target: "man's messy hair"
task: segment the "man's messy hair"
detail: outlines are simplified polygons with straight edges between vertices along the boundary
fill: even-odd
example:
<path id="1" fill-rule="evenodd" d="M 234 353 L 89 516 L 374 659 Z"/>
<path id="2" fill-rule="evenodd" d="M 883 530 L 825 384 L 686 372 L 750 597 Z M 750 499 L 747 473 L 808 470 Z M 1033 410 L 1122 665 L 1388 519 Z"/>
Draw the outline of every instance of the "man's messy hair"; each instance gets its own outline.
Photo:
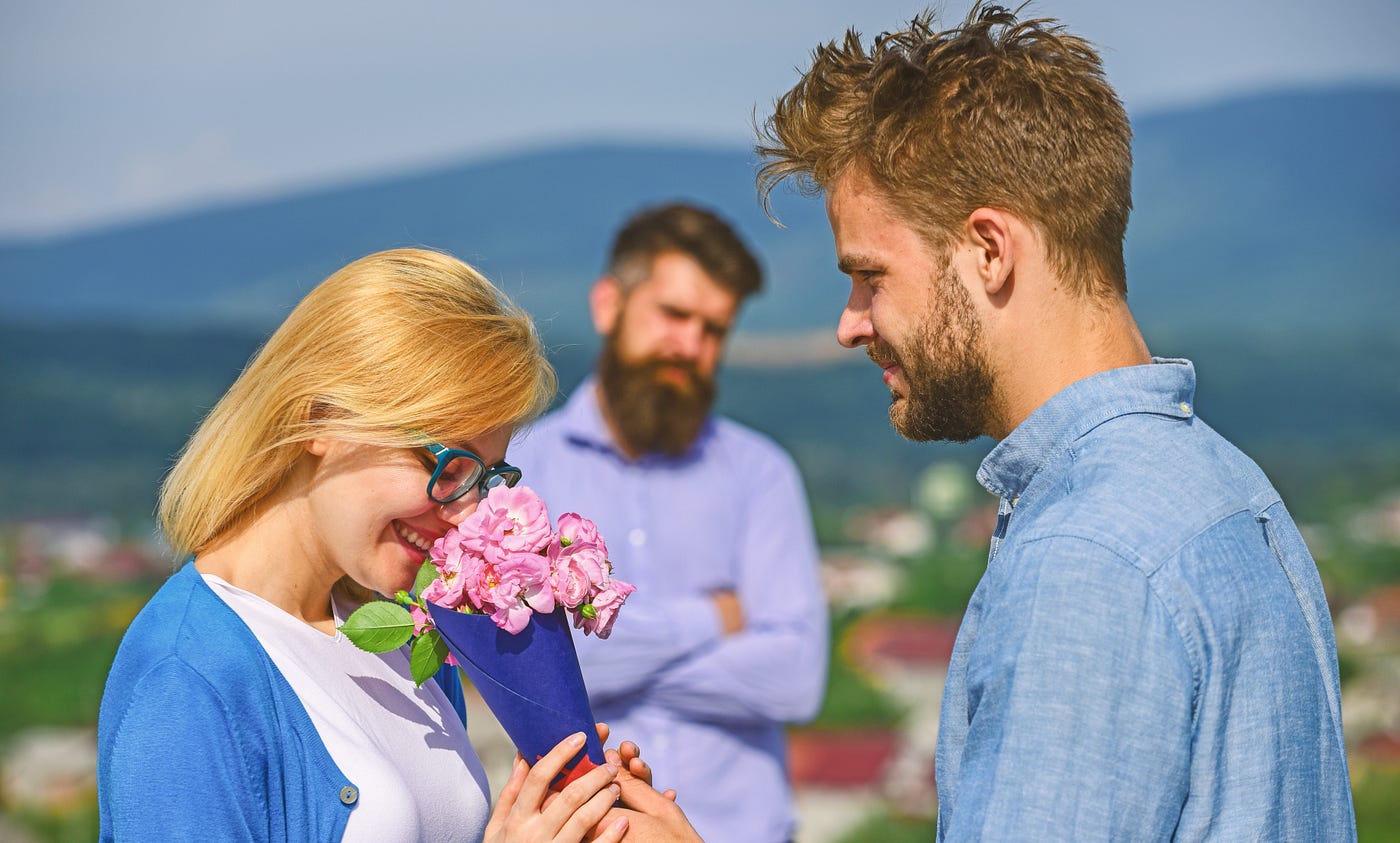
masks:
<path id="1" fill-rule="evenodd" d="M 1131 207 L 1131 127 L 1121 103 L 1104 76 L 1102 63 L 1093 45 L 1049 19 L 1017 20 L 1019 12 L 979 2 L 960 26 L 937 32 L 931 12 L 916 17 L 905 31 L 881 34 L 868 49 L 856 31 L 814 50 L 812 65 L 794 88 L 782 96 L 762 128 L 757 152 L 765 161 L 756 176 L 760 197 L 771 217 L 771 191 L 790 177 L 804 193 L 822 192 L 850 170 L 865 174 L 901 217 L 941 252 L 950 246 L 969 214 L 981 206 L 1010 211 L 1033 225 L 1045 240 L 1054 269 L 1082 294 L 1125 296 L 1122 243 Z"/>

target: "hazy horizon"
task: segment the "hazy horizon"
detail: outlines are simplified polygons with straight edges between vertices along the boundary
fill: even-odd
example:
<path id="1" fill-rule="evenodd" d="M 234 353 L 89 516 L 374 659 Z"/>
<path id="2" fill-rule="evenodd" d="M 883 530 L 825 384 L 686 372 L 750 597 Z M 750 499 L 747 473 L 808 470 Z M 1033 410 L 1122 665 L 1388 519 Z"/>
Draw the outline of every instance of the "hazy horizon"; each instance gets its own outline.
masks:
<path id="1" fill-rule="evenodd" d="M 415 172 L 514 152 L 586 142 L 680 143 L 731 148 L 752 142 L 752 125 L 808 64 L 811 48 L 854 27 L 868 35 L 902 26 L 923 4 L 876 0 L 855 10 L 833 0 L 779 0 L 753 7 L 730 0 L 694 7 L 639 9 L 620 0 L 510 8 L 425 0 L 408 8 L 319 0 L 289 6 L 260 0 L 237 4 L 137 0 L 119 5 L 73 0 L 41 4 L 0 0 L 0 129 L 7 141 L 0 156 L 0 238 L 11 241 L 58 236 L 194 209 Z M 1134 118 L 1258 92 L 1351 83 L 1400 84 L 1400 4 L 1382 0 L 1348 0 L 1323 8 L 1306 0 L 1225 4 L 1188 0 L 1162 7 L 1136 7 L 1104 0 L 1038 0 L 1027 14 L 1056 17 L 1101 46 L 1108 74 Z M 962 18 L 966 5 L 943 3 L 945 23 Z"/>

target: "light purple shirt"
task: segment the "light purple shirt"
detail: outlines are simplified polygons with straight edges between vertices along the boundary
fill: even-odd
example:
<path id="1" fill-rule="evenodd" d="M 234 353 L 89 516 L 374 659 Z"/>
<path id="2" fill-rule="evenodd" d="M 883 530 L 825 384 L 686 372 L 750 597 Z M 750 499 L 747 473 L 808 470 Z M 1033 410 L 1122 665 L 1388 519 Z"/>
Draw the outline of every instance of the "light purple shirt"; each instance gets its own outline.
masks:
<path id="1" fill-rule="evenodd" d="M 595 380 L 582 383 L 565 406 L 517 436 L 509 457 L 547 504 L 552 518 L 571 510 L 597 522 L 618 577 L 636 585 L 608 640 L 574 636 L 596 718 L 610 724 L 614 740 L 635 740 L 653 769 L 656 787 L 677 789 L 678 802 L 706 840 L 774 842 L 793 839 L 795 828 L 786 764 L 784 724 L 810 719 L 820 707 L 826 680 L 828 617 L 819 579 L 817 552 L 803 485 L 792 459 L 768 438 L 724 418 L 711 418 L 692 449 L 679 459 L 650 454 L 632 462 L 614 446 L 597 404 Z M 708 593 L 732 589 L 742 600 L 746 629 L 724 637 Z"/>

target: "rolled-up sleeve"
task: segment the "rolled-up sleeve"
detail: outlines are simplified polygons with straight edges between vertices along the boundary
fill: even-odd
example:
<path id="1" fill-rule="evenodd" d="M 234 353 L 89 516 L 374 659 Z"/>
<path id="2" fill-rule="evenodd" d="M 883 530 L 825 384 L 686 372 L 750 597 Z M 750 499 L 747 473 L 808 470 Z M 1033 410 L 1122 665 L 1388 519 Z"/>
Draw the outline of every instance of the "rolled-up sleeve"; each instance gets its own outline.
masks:
<path id="1" fill-rule="evenodd" d="M 592 637 L 576 636 L 575 645 L 585 676 L 602 679 L 589 684 L 590 695 L 596 702 L 634 696 L 647 689 L 663 670 L 711 647 L 720 637 L 719 619 L 710 599 L 702 596 L 672 596 L 658 597 L 638 591 L 628 598 L 620 623 L 626 623 L 622 633 L 603 641 Z"/>
<path id="2" fill-rule="evenodd" d="M 805 495 L 798 471 L 788 460 L 773 459 L 748 486 L 753 490 L 738 554 L 739 575 L 736 587 L 745 614 L 745 629 L 659 672 L 647 696 L 652 701 L 701 722 L 801 722 L 814 716 L 820 705 L 825 685 L 828 639 L 827 609 L 820 582 L 818 554 Z"/>

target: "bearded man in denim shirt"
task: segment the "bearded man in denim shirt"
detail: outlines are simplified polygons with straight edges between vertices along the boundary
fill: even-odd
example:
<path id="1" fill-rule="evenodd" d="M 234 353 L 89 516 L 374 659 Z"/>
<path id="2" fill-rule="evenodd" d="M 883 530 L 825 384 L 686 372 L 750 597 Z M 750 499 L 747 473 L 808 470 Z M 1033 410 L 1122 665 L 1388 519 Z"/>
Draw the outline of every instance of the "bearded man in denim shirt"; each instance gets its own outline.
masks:
<path id="1" fill-rule="evenodd" d="M 1002 500 L 987 567 L 962 621 L 945 686 L 937 754 L 940 840 L 1349 840 L 1356 836 L 1341 724 L 1338 670 L 1331 618 L 1314 564 L 1285 506 L 1258 467 L 1196 416 L 1192 363 L 1151 357 L 1127 305 L 1122 242 L 1130 209 L 1131 127 L 1093 46 L 1048 20 L 1021 21 L 1005 8 L 978 5 L 960 27 L 938 32 L 928 16 L 866 48 L 857 33 L 817 49 L 809 72 L 777 102 L 761 145 L 760 193 L 793 176 L 824 192 L 840 269 L 852 282 L 837 338 L 848 347 L 864 346 L 891 392 L 890 421 L 908 439 L 965 441 L 987 434 L 999 440 L 977 475 Z"/>

